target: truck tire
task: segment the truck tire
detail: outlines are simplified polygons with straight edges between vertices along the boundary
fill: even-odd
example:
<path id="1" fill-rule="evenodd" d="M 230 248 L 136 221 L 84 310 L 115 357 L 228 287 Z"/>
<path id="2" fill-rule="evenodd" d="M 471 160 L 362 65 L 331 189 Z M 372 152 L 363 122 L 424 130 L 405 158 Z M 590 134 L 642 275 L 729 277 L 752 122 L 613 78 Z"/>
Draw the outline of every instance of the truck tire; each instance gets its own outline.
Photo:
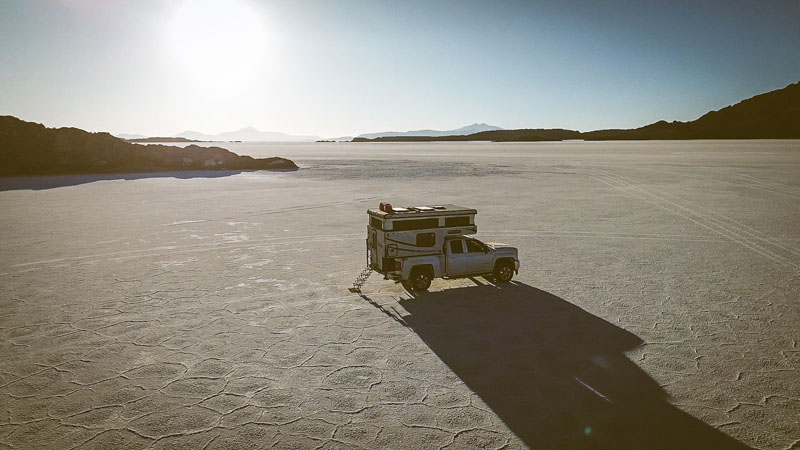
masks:
<path id="1" fill-rule="evenodd" d="M 432 280 L 429 271 L 422 269 L 413 269 L 410 275 L 409 282 L 411 286 L 414 291 L 426 291 L 430 286 Z"/>
<path id="2" fill-rule="evenodd" d="M 505 261 L 501 261 L 496 264 L 494 272 L 494 277 L 497 284 L 509 282 L 513 278 L 514 272 L 514 268 L 512 263 Z"/>

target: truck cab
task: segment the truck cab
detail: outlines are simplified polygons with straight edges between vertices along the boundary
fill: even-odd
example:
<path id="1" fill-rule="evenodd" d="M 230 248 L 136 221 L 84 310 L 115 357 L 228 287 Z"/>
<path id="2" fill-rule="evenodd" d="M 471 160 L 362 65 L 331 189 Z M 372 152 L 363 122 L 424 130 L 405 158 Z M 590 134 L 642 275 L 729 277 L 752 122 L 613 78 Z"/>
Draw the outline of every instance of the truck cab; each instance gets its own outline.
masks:
<path id="1" fill-rule="evenodd" d="M 367 229 L 367 258 L 370 269 L 382 274 L 387 279 L 402 283 L 409 291 L 426 291 L 434 278 L 450 279 L 479 276 L 488 277 L 498 283 L 510 281 L 514 274 L 518 272 L 520 264 L 517 249 L 506 244 L 484 243 L 472 236 L 478 231 L 474 220 L 477 210 L 453 205 L 441 205 L 394 208 L 389 204 L 381 204 L 381 208 L 368 210 L 369 222 Z"/>

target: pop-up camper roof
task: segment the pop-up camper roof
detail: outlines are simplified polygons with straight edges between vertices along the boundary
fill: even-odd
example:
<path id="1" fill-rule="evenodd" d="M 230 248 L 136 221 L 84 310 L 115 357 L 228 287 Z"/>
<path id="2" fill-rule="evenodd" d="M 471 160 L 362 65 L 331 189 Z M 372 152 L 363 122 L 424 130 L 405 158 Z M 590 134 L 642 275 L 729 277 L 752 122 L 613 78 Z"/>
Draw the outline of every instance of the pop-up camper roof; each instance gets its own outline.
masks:
<path id="1" fill-rule="evenodd" d="M 478 213 L 475 209 L 463 207 L 451 204 L 445 204 L 443 205 L 431 205 L 407 207 L 391 207 L 390 212 L 385 211 L 381 209 L 368 209 L 368 215 L 382 219 L 398 219 L 430 217 L 437 217 L 455 215 L 474 215 Z"/>

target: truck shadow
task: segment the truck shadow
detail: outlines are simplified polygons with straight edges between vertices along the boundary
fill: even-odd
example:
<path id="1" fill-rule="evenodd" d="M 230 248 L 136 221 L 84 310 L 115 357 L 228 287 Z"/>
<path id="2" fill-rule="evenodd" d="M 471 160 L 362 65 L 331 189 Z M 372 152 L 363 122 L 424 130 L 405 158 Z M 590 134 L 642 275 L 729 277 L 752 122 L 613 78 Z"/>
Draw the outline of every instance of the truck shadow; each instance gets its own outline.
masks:
<path id="1" fill-rule="evenodd" d="M 402 319 L 472 391 L 478 395 L 525 444 L 533 448 L 602 448 L 625 449 L 657 448 L 672 449 L 706 448 L 723 449 L 750 448 L 671 405 L 661 387 L 622 353 L 643 344 L 640 338 L 554 295 L 521 283 L 509 283 L 497 287 L 489 285 L 452 289 L 429 293 L 399 301 L 409 314 Z"/>

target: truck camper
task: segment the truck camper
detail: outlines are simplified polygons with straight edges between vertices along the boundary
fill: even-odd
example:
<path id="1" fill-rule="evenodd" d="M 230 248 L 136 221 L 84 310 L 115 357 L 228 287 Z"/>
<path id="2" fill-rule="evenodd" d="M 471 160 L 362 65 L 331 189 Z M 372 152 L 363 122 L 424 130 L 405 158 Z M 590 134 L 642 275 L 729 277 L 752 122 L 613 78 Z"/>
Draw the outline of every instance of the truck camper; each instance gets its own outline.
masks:
<path id="1" fill-rule="evenodd" d="M 443 278 L 447 279 L 477 276 L 487 276 L 500 283 L 509 281 L 519 269 L 518 249 L 502 244 L 484 243 L 471 236 L 477 233 L 475 221 L 477 210 L 449 204 L 407 207 L 394 207 L 388 203 L 381 203 L 379 209 L 367 209 L 368 218 L 366 246 L 367 256 L 367 267 L 354 284 L 354 290 L 358 292 L 372 271 L 382 274 L 385 279 L 401 282 L 409 291 L 423 291 L 428 289 L 433 278 Z"/>

